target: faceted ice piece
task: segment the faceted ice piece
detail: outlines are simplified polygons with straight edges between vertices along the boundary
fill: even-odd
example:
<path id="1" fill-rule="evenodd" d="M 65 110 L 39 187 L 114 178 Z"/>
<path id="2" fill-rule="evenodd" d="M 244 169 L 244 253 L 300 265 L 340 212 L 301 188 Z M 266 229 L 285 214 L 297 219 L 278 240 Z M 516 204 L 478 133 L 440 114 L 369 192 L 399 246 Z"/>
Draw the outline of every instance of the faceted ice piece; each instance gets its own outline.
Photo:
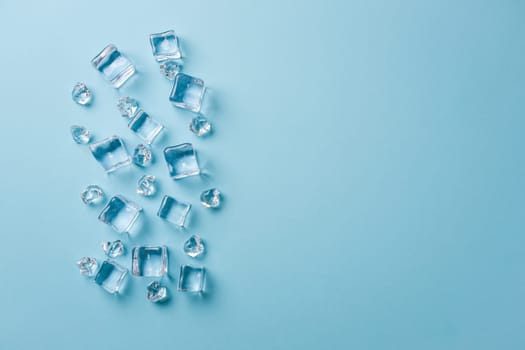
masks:
<path id="1" fill-rule="evenodd" d="M 94 280 L 97 284 L 104 288 L 107 292 L 114 294 L 120 292 L 124 284 L 124 282 L 127 276 L 128 270 L 122 266 L 115 262 L 111 260 L 105 260 L 102 264 Z"/>
<path id="2" fill-rule="evenodd" d="M 96 272 L 98 265 L 97 260 L 94 258 L 88 257 L 84 257 L 79 260 L 78 260 L 76 264 L 80 270 L 80 274 L 84 275 L 85 276 L 94 276 Z"/>
<path id="3" fill-rule="evenodd" d="M 168 147 L 164 149 L 164 154 L 170 176 L 176 180 L 200 174 L 200 170 L 195 152 L 191 143 L 184 143 L 182 144 Z"/>
<path id="4" fill-rule="evenodd" d="M 197 267 L 189 265 L 181 265 L 179 278 L 178 283 L 178 291 L 183 292 L 189 292 L 200 293 L 204 291 L 205 283 L 205 267 Z"/>
<path id="5" fill-rule="evenodd" d="M 140 144 L 134 149 L 133 156 L 133 162 L 137 165 L 143 167 L 148 166 L 152 159 L 152 153 L 149 147 L 146 146 L 142 144 Z"/>
<path id="6" fill-rule="evenodd" d="M 219 190 L 215 188 L 211 188 L 213 189 L 206 190 L 201 193 L 200 200 L 202 205 L 207 208 L 216 208 L 220 206 L 220 199 L 221 195 Z"/>
<path id="7" fill-rule="evenodd" d="M 101 202 L 104 197 L 104 193 L 102 189 L 97 185 L 88 185 L 81 193 L 81 199 L 84 203 L 89 205 L 92 204 L 97 204 Z"/>
<path id="8" fill-rule="evenodd" d="M 164 128 L 161 124 L 151 118 L 147 113 L 142 110 L 140 110 L 129 122 L 128 126 L 130 130 L 134 132 L 149 145 L 154 141 L 154 140 Z"/>
<path id="9" fill-rule="evenodd" d="M 136 276 L 149 277 L 160 277 L 167 273 L 168 267 L 168 255 L 166 246 L 135 246 L 132 251 L 132 274 Z"/>
<path id="10" fill-rule="evenodd" d="M 184 252 L 189 256 L 193 258 L 195 258 L 199 256 L 203 253 L 205 248 L 204 245 L 203 241 L 201 240 L 200 236 L 196 235 L 192 235 L 184 244 Z"/>
<path id="11" fill-rule="evenodd" d="M 91 92 L 84 83 L 78 82 L 74 87 L 72 91 L 72 100 L 78 104 L 83 105 L 89 104 L 91 100 Z"/>
<path id="12" fill-rule="evenodd" d="M 177 107 L 189 110 L 195 112 L 199 112 L 201 105 L 202 99 L 204 95 L 205 89 L 203 80 L 179 72 L 175 77 L 174 85 L 170 94 L 169 100 Z"/>
<path id="13" fill-rule="evenodd" d="M 161 74 L 162 74 L 169 80 L 174 80 L 176 75 L 180 72 L 181 66 L 180 62 L 175 60 L 167 60 L 160 64 L 160 68 Z"/>
<path id="14" fill-rule="evenodd" d="M 147 287 L 147 299 L 152 302 L 162 302 L 166 300 L 167 300 L 168 296 L 167 292 L 167 288 L 159 282 L 157 281 L 152 281 Z"/>
<path id="15" fill-rule="evenodd" d="M 165 195 L 163 199 L 160 207 L 157 213 L 159 217 L 172 223 L 180 227 L 184 227 L 185 222 L 188 214 L 191 208 L 191 204 L 186 203 L 178 201 L 170 196 Z"/>
<path id="16" fill-rule="evenodd" d="M 129 232 L 132 227 L 139 216 L 142 208 L 136 204 L 128 200 L 122 196 L 113 196 L 103 209 L 98 218 L 101 221 L 111 226 L 116 232 L 120 233 Z"/>
<path id="17" fill-rule="evenodd" d="M 155 180 L 156 182 L 155 176 L 151 175 L 144 175 L 139 179 L 137 187 L 136 192 L 141 195 L 147 197 L 154 195 L 156 191 Z"/>
<path id="18" fill-rule="evenodd" d="M 114 45 L 110 44 L 103 49 L 98 55 L 93 58 L 91 62 L 94 67 L 112 84 L 114 88 L 118 88 L 123 84 L 135 73 L 135 69 L 132 63 L 123 55 L 122 55 Z"/>
<path id="19" fill-rule="evenodd" d="M 124 166 L 131 164 L 131 158 L 128 153 L 122 140 L 118 136 L 114 135 L 91 145 L 90 146 L 90 150 L 95 158 L 105 170 L 108 173 L 112 172 Z"/>
<path id="20" fill-rule="evenodd" d="M 111 258 L 115 258 L 123 254 L 124 254 L 125 248 L 123 242 L 120 240 L 117 240 L 113 241 L 107 241 L 102 243 L 102 247 L 106 255 Z"/>
<path id="21" fill-rule="evenodd" d="M 70 129 L 72 137 L 75 143 L 80 144 L 85 144 L 89 143 L 90 139 L 90 134 L 89 130 L 82 126 L 74 125 L 70 127 Z"/>
<path id="22" fill-rule="evenodd" d="M 193 118 L 192 119 L 189 126 L 190 130 L 191 131 L 197 136 L 203 136 L 207 134 L 211 131 L 211 124 L 205 117 L 201 115 L 198 115 Z"/>
<path id="23" fill-rule="evenodd" d="M 135 99 L 128 97 L 120 97 L 117 106 L 120 112 L 122 117 L 126 118 L 130 118 L 134 116 L 137 112 L 139 107 L 138 103 Z"/>
<path id="24" fill-rule="evenodd" d="M 152 48 L 152 52 L 154 56 L 157 61 L 163 61 L 169 59 L 177 59 L 181 58 L 181 53 L 179 47 L 178 38 L 173 30 L 170 30 L 165 32 L 153 34 L 150 35 L 150 43 Z"/>

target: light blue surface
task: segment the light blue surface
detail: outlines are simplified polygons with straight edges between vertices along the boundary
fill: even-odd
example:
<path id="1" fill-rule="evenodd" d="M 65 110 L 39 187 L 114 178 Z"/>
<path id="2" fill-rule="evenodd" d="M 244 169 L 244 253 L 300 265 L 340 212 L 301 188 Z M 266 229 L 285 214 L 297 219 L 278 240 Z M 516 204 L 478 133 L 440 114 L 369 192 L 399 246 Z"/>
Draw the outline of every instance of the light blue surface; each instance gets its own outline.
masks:
<path id="1" fill-rule="evenodd" d="M 525 3 L 521 1 L 384 1 L 271 1 L 33 2 L 0 2 L 2 131 L 1 230 L 0 349 L 462 349 L 525 349 L 524 131 L 525 127 Z M 146 287 L 150 280 L 133 277 L 124 296 L 115 298 L 79 274 L 74 262 L 83 255 L 104 256 L 99 242 L 121 237 L 96 219 L 101 209 L 84 206 L 78 193 L 90 183 L 100 184 L 109 195 L 123 194 L 145 208 L 146 225 L 131 244 L 166 244 L 170 249 L 170 291 L 175 295 L 167 305 L 154 305 L 146 300 Z M 167 127 L 166 137 L 155 148 L 156 162 L 147 172 L 158 176 L 159 194 L 150 200 L 133 193 L 142 169 L 106 175 L 85 146 L 75 145 L 68 129 L 74 123 L 91 128 L 97 141 L 114 133 L 123 137 L 130 151 L 138 142 L 115 107 L 119 94 L 135 96 L 149 114 Z M 172 85 L 161 76 L 150 47 L 148 34 L 174 28 L 180 36 L 186 73 L 203 78 L 216 100 L 209 117 L 215 127 L 212 137 L 199 140 L 188 131 L 191 113 L 177 110 L 167 100 Z M 202 235 L 209 251 L 200 263 L 207 267 L 210 293 L 205 299 L 175 292 L 179 266 L 194 262 L 181 251 L 184 242 L 193 232 Z M 137 66 L 138 74 L 119 91 L 112 88 L 89 62 L 107 43 L 114 43 Z M 207 176 L 176 181 L 170 180 L 162 155 L 162 145 L 193 142 Z M 191 202 L 196 210 L 183 234 L 155 216 L 163 193 Z M 201 189 L 217 186 L 225 195 L 224 207 L 218 211 L 205 210 L 198 202 Z M 71 89 L 77 81 L 84 81 L 95 92 L 92 108 L 82 108 L 71 101 Z M 116 260 L 130 266 L 130 254 Z"/>

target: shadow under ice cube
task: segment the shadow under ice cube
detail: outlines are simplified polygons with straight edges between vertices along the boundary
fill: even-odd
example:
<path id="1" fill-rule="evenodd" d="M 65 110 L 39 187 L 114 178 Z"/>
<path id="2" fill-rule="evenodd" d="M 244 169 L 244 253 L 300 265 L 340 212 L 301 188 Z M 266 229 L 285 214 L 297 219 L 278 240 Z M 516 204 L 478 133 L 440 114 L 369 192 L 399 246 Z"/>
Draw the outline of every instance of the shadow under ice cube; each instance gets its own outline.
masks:
<path id="1" fill-rule="evenodd" d="M 112 172 L 120 168 L 131 164 L 131 158 L 126 149 L 123 140 L 114 134 L 108 138 L 90 145 L 90 150 L 94 157 L 104 169 L 108 173 Z"/>
<path id="2" fill-rule="evenodd" d="M 119 293 L 122 289 L 128 273 L 127 269 L 115 262 L 111 260 L 105 260 L 102 264 L 97 274 L 94 279 L 94 282 L 99 285 L 107 291 L 112 294 Z"/>
<path id="3" fill-rule="evenodd" d="M 205 90 L 204 84 L 203 80 L 179 72 L 175 77 L 173 87 L 169 97 L 170 102 L 177 107 L 189 110 L 195 112 L 199 112 L 201 108 L 201 105 Z"/>
<path id="4" fill-rule="evenodd" d="M 132 255 L 132 274 L 136 276 L 149 277 L 160 277 L 166 274 L 168 269 L 168 255 L 166 246 L 137 246 L 133 248 Z"/>
<path id="5" fill-rule="evenodd" d="M 135 73 L 135 69 L 131 61 L 124 56 L 119 51 L 114 45 L 110 44 L 103 49 L 99 54 L 92 59 L 91 63 L 115 88 L 119 88 L 123 84 Z"/>
<path id="6" fill-rule="evenodd" d="M 170 176 L 175 180 L 176 180 L 200 174 L 200 170 L 197 159 L 196 153 L 191 143 L 186 143 L 178 145 L 164 148 L 164 155 Z"/>
<path id="7" fill-rule="evenodd" d="M 178 283 L 178 292 L 185 292 L 200 293 L 204 291 L 205 285 L 205 267 L 197 267 L 189 265 L 181 265 L 179 278 Z"/>
<path id="8" fill-rule="evenodd" d="M 142 210 L 142 208 L 136 204 L 128 200 L 122 196 L 113 196 L 103 209 L 99 216 L 99 220 L 111 226 L 116 232 L 121 233 L 129 232 L 139 216 Z"/>
<path id="9" fill-rule="evenodd" d="M 191 204 L 186 203 L 178 201 L 171 197 L 166 195 L 163 199 L 160 207 L 157 213 L 159 217 L 172 223 L 180 227 L 184 227 L 185 222 L 188 214 L 191 208 Z"/>

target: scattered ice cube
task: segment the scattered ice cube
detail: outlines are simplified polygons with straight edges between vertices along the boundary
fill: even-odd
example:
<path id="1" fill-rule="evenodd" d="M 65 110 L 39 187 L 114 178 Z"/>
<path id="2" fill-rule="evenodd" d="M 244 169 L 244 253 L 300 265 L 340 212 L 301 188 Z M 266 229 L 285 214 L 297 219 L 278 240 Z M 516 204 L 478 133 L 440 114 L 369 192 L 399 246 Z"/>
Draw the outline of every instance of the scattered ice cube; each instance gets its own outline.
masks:
<path id="1" fill-rule="evenodd" d="M 193 118 L 192 119 L 189 126 L 191 132 L 192 132 L 197 136 L 203 136 L 207 134 L 211 131 L 211 124 L 208 120 L 208 119 L 201 115 L 198 115 Z"/>
<path id="2" fill-rule="evenodd" d="M 141 144 L 140 144 L 134 149 L 133 156 L 133 162 L 137 165 L 143 167 L 148 166 L 150 163 L 152 159 L 152 153 L 149 147 L 145 145 Z"/>
<path id="3" fill-rule="evenodd" d="M 102 242 L 102 247 L 104 252 L 107 256 L 111 258 L 115 258 L 119 256 L 124 254 L 125 248 L 123 242 L 120 240 L 116 240 L 114 241 L 110 241 Z"/>
<path id="4" fill-rule="evenodd" d="M 120 112 L 122 117 L 127 118 L 132 118 L 137 113 L 139 106 L 138 102 L 134 99 L 130 97 L 124 96 L 126 97 L 120 97 L 117 106 Z"/>
<path id="5" fill-rule="evenodd" d="M 188 176 L 199 175 L 200 171 L 195 151 L 191 143 L 184 143 L 179 145 L 167 147 L 164 150 L 164 154 L 167 165 L 168 166 L 169 174 L 172 178 L 176 180 L 188 177 Z"/>
<path id="6" fill-rule="evenodd" d="M 161 74 L 165 76 L 168 80 L 174 80 L 176 75 L 180 72 L 181 68 L 181 66 L 180 61 L 174 60 L 166 60 L 160 64 L 160 68 Z"/>
<path id="7" fill-rule="evenodd" d="M 91 63 L 104 77 L 107 80 L 112 84 L 114 88 L 118 88 L 123 84 L 135 73 L 135 69 L 130 60 L 120 53 L 114 45 L 110 44 L 92 59 Z"/>
<path id="8" fill-rule="evenodd" d="M 197 267 L 189 265 L 181 265 L 179 278 L 178 283 L 178 291 L 183 292 L 187 292 L 200 293 L 204 291 L 205 283 L 205 267 Z"/>
<path id="9" fill-rule="evenodd" d="M 191 204 L 186 203 L 178 201 L 170 196 L 165 195 L 161 203 L 161 205 L 157 213 L 159 217 L 172 223 L 180 227 L 184 227 L 185 222 L 189 212 L 191 208 Z"/>
<path id="10" fill-rule="evenodd" d="M 159 134 L 165 127 L 150 117 L 147 113 L 140 109 L 135 116 L 130 120 L 128 125 L 129 129 L 146 142 L 148 145 L 152 143 Z"/>
<path id="11" fill-rule="evenodd" d="M 120 233 L 129 232 L 138 218 L 142 210 L 142 208 L 136 204 L 128 200 L 122 196 L 113 196 L 103 209 L 98 218 L 101 221 L 111 226 L 116 232 Z"/>
<path id="12" fill-rule="evenodd" d="M 215 188 L 211 188 L 213 189 L 206 190 L 202 192 L 200 197 L 200 201 L 203 206 L 207 208 L 216 208 L 220 206 L 221 194 L 219 190 Z"/>
<path id="13" fill-rule="evenodd" d="M 184 244 L 184 252 L 189 256 L 193 258 L 195 258 L 199 256 L 204 253 L 205 246 L 199 235 L 192 235 Z"/>
<path id="14" fill-rule="evenodd" d="M 175 106 L 195 112 L 199 112 L 205 89 L 203 80 L 179 72 L 175 77 L 174 84 L 169 99 Z"/>
<path id="15" fill-rule="evenodd" d="M 72 137 L 75 143 L 80 144 L 86 144 L 90 142 L 90 134 L 89 130 L 82 126 L 77 125 L 73 125 L 70 129 Z"/>
<path id="16" fill-rule="evenodd" d="M 102 189 L 97 185 L 88 185 L 81 193 L 81 199 L 84 203 L 89 205 L 94 204 L 96 204 L 101 203 L 104 197 L 104 193 Z"/>
<path id="17" fill-rule="evenodd" d="M 111 260 L 105 260 L 102 264 L 94 280 L 97 284 L 104 288 L 107 291 L 112 294 L 119 293 L 122 289 L 128 273 L 128 270 L 119 264 Z"/>
<path id="18" fill-rule="evenodd" d="M 115 135 L 108 138 L 90 145 L 91 152 L 95 158 L 108 174 L 120 168 L 131 164 L 131 158 L 129 155 L 121 138 Z"/>
<path id="19" fill-rule="evenodd" d="M 146 197 L 153 196 L 156 192 L 156 186 L 155 184 L 156 180 L 155 176 L 151 175 L 144 175 L 139 179 L 136 191 L 139 194 Z"/>
<path id="20" fill-rule="evenodd" d="M 96 259 L 94 258 L 88 257 L 84 257 L 79 260 L 78 260 L 76 264 L 78 267 L 81 275 L 88 276 L 94 276 L 97 270 L 98 264 Z"/>
<path id="21" fill-rule="evenodd" d="M 152 281 L 147 287 L 147 299 L 152 302 L 162 302 L 167 300 L 168 296 L 167 292 L 167 288 L 159 282 L 157 281 Z"/>
<path id="22" fill-rule="evenodd" d="M 90 103 L 92 96 L 91 92 L 88 88 L 84 83 L 78 82 L 74 87 L 72 91 L 72 98 L 75 103 L 82 105 L 86 105 Z"/>
<path id="23" fill-rule="evenodd" d="M 135 246 L 132 251 L 132 274 L 136 276 L 149 277 L 160 277 L 167 273 L 168 267 L 168 254 L 166 246 Z"/>
<path id="24" fill-rule="evenodd" d="M 150 34 L 150 43 L 152 48 L 152 52 L 154 56 L 157 61 L 162 61 L 170 59 L 177 59 L 181 58 L 181 53 L 179 47 L 178 38 L 173 30 L 169 30 L 161 33 Z"/>

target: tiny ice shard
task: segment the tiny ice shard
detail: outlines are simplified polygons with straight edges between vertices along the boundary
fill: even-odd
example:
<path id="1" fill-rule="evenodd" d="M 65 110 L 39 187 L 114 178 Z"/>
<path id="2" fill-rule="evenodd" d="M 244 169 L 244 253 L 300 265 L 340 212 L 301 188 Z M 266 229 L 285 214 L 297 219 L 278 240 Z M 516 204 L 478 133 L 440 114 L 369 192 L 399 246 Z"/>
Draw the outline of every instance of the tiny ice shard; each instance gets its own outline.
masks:
<path id="1" fill-rule="evenodd" d="M 152 143 L 159 134 L 165 127 L 150 117 L 147 113 L 140 109 L 135 116 L 129 121 L 128 125 L 129 129 L 146 142 L 148 145 Z"/>
<path id="2" fill-rule="evenodd" d="M 152 50 L 153 55 L 157 61 L 164 61 L 170 59 L 177 59 L 181 58 L 181 53 L 179 47 L 178 38 L 173 30 L 169 30 L 161 33 L 150 34 L 150 42 Z"/>
<path id="3" fill-rule="evenodd" d="M 139 179 L 137 187 L 136 192 L 141 195 L 147 197 L 154 195 L 156 191 L 156 186 L 155 184 L 156 180 L 155 176 L 151 175 L 144 175 Z"/>
<path id="4" fill-rule="evenodd" d="M 192 132 L 197 136 L 203 136 L 207 134 L 211 131 L 211 123 L 205 117 L 201 115 L 198 115 L 193 118 L 192 119 L 189 126 L 191 132 Z"/>
<path id="5" fill-rule="evenodd" d="M 138 102 L 134 99 L 130 97 L 120 97 L 117 106 L 120 112 L 122 117 L 127 118 L 132 118 L 137 112 L 139 107 Z"/>
<path id="6" fill-rule="evenodd" d="M 220 206 L 220 204 L 221 194 L 219 190 L 215 188 L 211 188 L 213 189 L 206 190 L 202 192 L 200 197 L 200 201 L 203 206 L 207 208 L 216 208 Z"/>
<path id="7" fill-rule="evenodd" d="M 94 157 L 104 169 L 108 173 L 112 172 L 120 168 L 131 164 L 131 158 L 128 153 L 121 138 L 115 135 L 108 138 L 90 145 L 90 150 Z"/>
<path id="8" fill-rule="evenodd" d="M 90 142 L 90 134 L 89 130 L 82 126 L 77 125 L 73 125 L 70 129 L 72 137 L 75 143 L 80 144 L 86 144 Z"/>
<path id="9" fill-rule="evenodd" d="M 204 248 L 205 250 L 204 244 L 199 235 L 192 235 L 184 244 L 184 252 L 189 256 L 193 258 L 195 258 L 199 256 L 204 253 Z"/>
<path id="10" fill-rule="evenodd" d="M 157 213 L 159 217 L 176 225 L 179 227 L 184 227 L 185 222 L 189 212 L 191 208 L 191 204 L 186 203 L 178 201 L 171 197 L 166 195 L 163 199 L 160 207 Z"/>
<path id="11" fill-rule="evenodd" d="M 107 256 L 111 258 L 115 258 L 123 254 L 124 254 L 125 248 L 123 242 L 120 240 L 116 240 L 114 241 L 110 241 L 102 242 L 102 247 L 104 252 Z"/>
<path id="12" fill-rule="evenodd" d="M 165 76 L 168 80 L 174 80 L 176 75 L 180 72 L 181 66 L 180 62 L 175 60 L 166 60 L 160 64 L 160 68 L 161 74 Z"/>
<path id="13" fill-rule="evenodd" d="M 167 292 L 167 288 L 159 282 L 157 281 L 152 281 L 147 287 L 147 299 L 152 302 L 163 302 L 167 300 L 168 296 Z"/>
<path id="14" fill-rule="evenodd" d="M 173 87 L 169 97 L 170 102 L 177 107 L 189 110 L 195 112 L 199 112 L 201 108 L 201 103 L 204 95 L 205 89 L 203 80 L 182 73 L 178 73 L 175 78 Z"/>
<path id="15" fill-rule="evenodd" d="M 100 203 L 104 197 L 104 193 L 102 189 L 97 185 L 88 185 L 81 193 L 81 199 L 86 205 L 96 204 Z"/>
<path id="16" fill-rule="evenodd" d="M 205 285 L 205 267 L 197 267 L 189 265 L 181 265 L 179 278 L 178 283 L 178 291 L 183 292 L 187 292 L 200 293 L 204 291 Z"/>
<path id="17" fill-rule="evenodd" d="M 88 88 L 84 83 L 78 82 L 74 87 L 72 91 L 72 98 L 75 103 L 82 105 L 86 105 L 90 103 L 92 96 L 91 92 Z"/>
<path id="18" fill-rule="evenodd" d="M 160 277 L 166 274 L 168 270 L 168 254 L 166 246 L 135 246 L 132 251 L 132 274 L 136 276 L 149 277 Z"/>
<path id="19" fill-rule="evenodd" d="M 168 167 L 169 175 L 176 180 L 188 177 L 188 176 L 199 175 L 200 171 L 195 151 L 191 143 L 185 143 L 179 145 L 167 147 L 164 150 L 164 156 Z"/>
<path id="20" fill-rule="evenodd" d="M 119 293 L 122 289 L 128 273 L 128 270 L 119 264 L 111 260 L 105 260 L 102 264 L 94 280 L 96 284 L 100 285 L 103 288 L 108 292 L 114 294 Z"/>
<path id="21" fill-rule="evenodd" d="M 96 259 L 94 258 L 88 257 L 84 257 L 79 260 L 78 260 L 76 264 L 79 269 L 81 275 L 88 276 L 94 276 L 97 270 L 98 264 Z"/>
<path id="22" fill-rule="evenodd" d="M 113 196 L 103 209 L 98 218 L 102 222 L 112 227 L 116 232 L 120 233 L 129 232 L 138 218 L 142 210 L 142 208 L 136 204 L 128 200 L 122 196 Z"/>
<path id="23" fill-rule="evenodd" d="M 118 88 L 123 84 L 135 73 L 135 69 L 131 61 L 119 52 L 119 51 L 114 45 L 110 44 L 103 49 L 99 54 L 93 58 L 91 62 L 95 69 L 97 69 L 104 77 L 107 80 L 112 84 L 114 88 Z"/>
<path id="24" fill-rule="evenodd" d="M 133 163 L 137 165 L 143 167 L 148 166 L 152 159 L 152 153 L 149 147 L 145 145 L 141 144 L 140 144 L 134 149 L 133 156 Z"/>

